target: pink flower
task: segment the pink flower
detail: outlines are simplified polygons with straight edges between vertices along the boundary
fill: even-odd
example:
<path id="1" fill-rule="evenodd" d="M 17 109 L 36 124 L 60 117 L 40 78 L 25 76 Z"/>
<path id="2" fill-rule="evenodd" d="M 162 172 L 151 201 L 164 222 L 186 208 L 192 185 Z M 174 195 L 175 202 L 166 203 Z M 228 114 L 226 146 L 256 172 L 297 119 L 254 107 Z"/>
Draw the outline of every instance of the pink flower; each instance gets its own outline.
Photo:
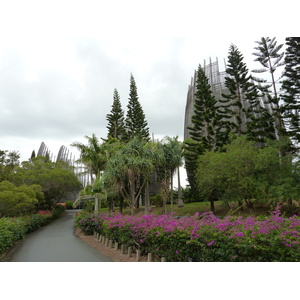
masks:
<path id="1" fill-rule="evenodd" d="M 212 246 L 214 243 L 214 241 L 212 241 L 207 244 L 208 246 Z"/>

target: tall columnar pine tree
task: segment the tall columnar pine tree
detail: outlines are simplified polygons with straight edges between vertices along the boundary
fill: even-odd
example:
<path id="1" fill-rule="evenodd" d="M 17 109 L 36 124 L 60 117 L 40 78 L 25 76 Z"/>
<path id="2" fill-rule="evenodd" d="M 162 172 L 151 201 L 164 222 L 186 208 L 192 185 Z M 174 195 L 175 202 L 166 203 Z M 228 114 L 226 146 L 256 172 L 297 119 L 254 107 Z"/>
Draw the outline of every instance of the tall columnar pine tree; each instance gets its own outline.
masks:
<path id="1" fill-rule="evenodd" d="M 195 191 L 195 173 L 197 166 L 197 162 L 198 156 L 202 154 L 206 151 L 213 151 L 220 146 L 221 142 L 220 138 L 221 136 L 221 126 L 220 121 L 221 117 L 219 113 L 218 114 L 217 101 L 212 92 L 211 87 L 203 69 L 199 64 L 196 76 L 196 88 L 194 109 L 194 113 L 192 117 L 192 126 L 188 128 L 191 138 L 186 140 L 185 139 L 184 154 L 186 167 L 191 188 Z"/>
<path id="2" fill-rule="evenodd" d="M 272 124 L 272 120 L 269 119 L 270 116 L 265 108 L 261 106 L 260 99 L 261 96 L 257 87 L 254 83 L 246 65 L 243 61 L 243 56 L 235 45 L 231 45 L 229 49 L 228 61 L 226 69 L 227 77 L 225 77 L 225 85 L 229 92 L 228 94 L 221 94 L 224 98 L 231 101 L 232 119 L 234 126 L 233 132 L 239 136 L 246 135 L 252 140 L 262 142 L 266 137 L 271 138 L 274 131 Z"/>
<path id="3" fill-rule="evenodd" d="M 210 85 L 204 71 L 200 65 L 199 66 L 197 72 L 196 89 L 195 98 L 194 113 L 192 117 L 192 124 L 194 125 L 188 128 L 192 139 L 202 144 L 204 149 L 210 151 L 215 149 L 217 141 L 216 140 L 216 130 L 219 129 L 217 125 L 219 120 L 217 117 L 217 101 L 212 93 Z"/>
<path id="4" fill-rule="evenodd" d="M 271 84 L 266 84 L 261 86 L 262 90 L 266 93 L 268 100 L 268 105 L 272 108 L 271 112 L 274 118 L 276 128 L 277 138 L 284 132 L 284 125 L 281 117 L 279 101 L 279 97 L 276 86 L 276 82 L 274 73 L 279 67 L 284 65 L 283 56 L 284 58 L 284 52 L 279 52 L 284 44 L 277 45 L 276 38 L 262 37 L 260 41 L 255 42 L 259 45 L 253 49 L 258 51 L 252 54 L 258 57 L 253 61 L 258 61 L 262 66 L 263 68 L 252 70 L 252 72 L 257 73 L 262 73 L 269 72 L 271 76 Z M 268 81 L 266 79 L 262 79 L 255 77 L 253 77 L 255 81 L 261 83 L 265 83 Z M 270 88 L 273 88 L 271 93 Z"/>
<path id="5" fill-rule="evenodd" d="M 145 140 L 150 140 L 149 130 L 147 121 L 145 119 L 145 115 L 143 111 L 142 107 L 138 99 L 137 89 L 135 79 L 131 73 L 130 80 L 130 88 L 129 101 L 127 107 L 127 113 L 125 123 L 126 130 L 126 134 L 127 142 L 135 137 L 138 137 Z"/>
<path id="6" fill-rule="evenodd" d="M 300 143 L 300 37 L 286 37 L 286 47 L 285 63 L 284 78 L 282 84 L 282 93 L 281 98 L 283 102 L 281 109 L 286 125 L 286 131 L 287 135 L 291 137 L 294 142 Z"/>
<path id="7" fill-rule="evenodd" d="M 123 140 L 124 139 L 126 134 L 124 120 L 124 113 L 121 106 L 120 97 L 118 92 L 116 88 L 114 91 L 112 108 L 110 114 L 107 114 L 106 118 L 108 122 L 108 127 L 107 125 L 108 133 L 107 137 L 110 138 L 114 138 L 119 140 Z"/>

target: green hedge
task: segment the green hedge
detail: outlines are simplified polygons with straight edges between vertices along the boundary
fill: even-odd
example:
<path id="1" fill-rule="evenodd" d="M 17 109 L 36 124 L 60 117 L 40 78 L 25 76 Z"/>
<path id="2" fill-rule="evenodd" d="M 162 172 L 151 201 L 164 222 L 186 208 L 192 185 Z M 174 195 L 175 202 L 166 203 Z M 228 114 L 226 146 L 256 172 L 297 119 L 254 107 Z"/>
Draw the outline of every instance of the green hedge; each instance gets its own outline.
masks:
<path id="1" fill-rule="evenodd" d="M 41 211 L 37 214 L 29 215 L 31 216 L 15 217 L 6 217 L 0 218 L 0 255 L 4 253 L 8 249 L 16 243 L 24 238 L 26 234 L 30 233 L 35 231 L 41 227 L 62 215 L 65 209 L 60 207 L 55 209 L 51 212 L 46 212 Z"/>

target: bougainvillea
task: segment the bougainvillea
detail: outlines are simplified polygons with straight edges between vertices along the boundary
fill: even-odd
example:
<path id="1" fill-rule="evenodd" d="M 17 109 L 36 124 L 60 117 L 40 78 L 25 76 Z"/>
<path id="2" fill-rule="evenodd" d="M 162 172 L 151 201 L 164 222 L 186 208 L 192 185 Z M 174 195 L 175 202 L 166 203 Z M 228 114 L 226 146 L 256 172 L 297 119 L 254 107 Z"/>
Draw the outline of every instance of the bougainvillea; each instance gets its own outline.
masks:
<path id="1" fill-rule="evenodd" d="M 284 218 L 280 216 L 280 208 L 277 208 L 271 216 L 262 218 L 246 217 L 227 217 L 220 219 L 211 213 L 197 214 L 191 217 L 176 217 L 172 215 L 141 215 L 131 216 L 118 214 L 114 215 L 101 215 L 100 217 L 80 220 L 85 224 L 90 222 L 95 231 L 123 244 L 139 249 L 145 254 L 151 252 L 157 258 L 165 256 L 168 261 L 300 261 L 300 218 L 295 216 L 290 218 Z"/>

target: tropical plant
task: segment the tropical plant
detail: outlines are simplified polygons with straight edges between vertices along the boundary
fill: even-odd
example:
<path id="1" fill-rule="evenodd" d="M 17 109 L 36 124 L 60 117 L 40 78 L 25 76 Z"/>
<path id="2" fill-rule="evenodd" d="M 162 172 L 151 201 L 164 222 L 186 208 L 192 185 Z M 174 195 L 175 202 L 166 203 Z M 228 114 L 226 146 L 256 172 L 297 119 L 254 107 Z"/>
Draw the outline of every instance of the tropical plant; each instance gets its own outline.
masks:
<path id="1" fill-rule="evenodd" d="M 111 157 L 107 163 L 107 167 L 104 176 L 104 181 L 119 191 L 124 199 L 130 199 L 130 206 L 131 212 L 133 215 L 134 209 L 148 178 L 153 170 L 153 163 L 147 152 L 146 141 L 136 137 L 119 149 L 117 153 Z"/>

